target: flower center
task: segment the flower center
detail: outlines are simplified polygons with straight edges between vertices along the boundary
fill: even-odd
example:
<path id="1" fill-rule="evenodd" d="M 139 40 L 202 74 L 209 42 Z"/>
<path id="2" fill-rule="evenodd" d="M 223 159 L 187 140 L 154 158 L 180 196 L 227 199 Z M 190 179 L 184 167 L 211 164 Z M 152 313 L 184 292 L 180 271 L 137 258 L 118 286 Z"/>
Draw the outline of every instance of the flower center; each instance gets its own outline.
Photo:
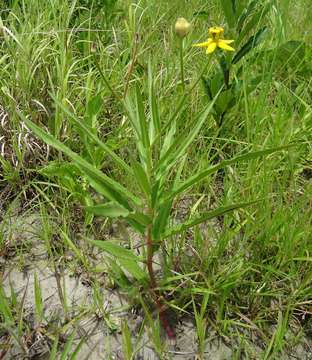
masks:
<path id="1" fill-rule="evenodd" d="M 213 41 L 218 41 L 221 35 L 222 36 L 224 32 L 224 29 L 221 27 L 212 27 L 210 28 L 209 29 L 209 35 L 212 37 Z"/>

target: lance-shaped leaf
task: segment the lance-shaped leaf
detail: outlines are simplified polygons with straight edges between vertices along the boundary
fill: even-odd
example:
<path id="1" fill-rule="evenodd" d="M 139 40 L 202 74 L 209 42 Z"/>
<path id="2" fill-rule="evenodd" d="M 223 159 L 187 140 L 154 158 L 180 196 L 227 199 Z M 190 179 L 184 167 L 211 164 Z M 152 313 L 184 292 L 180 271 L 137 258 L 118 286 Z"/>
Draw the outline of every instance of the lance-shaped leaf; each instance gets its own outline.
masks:
<path id="1" fill-rule="evenodd" d="M 151 223 L 151 219 L 147 216 L 141 213 L 135 212 L 131 212 L 127 209 L 117 203 L 111 202 L 107 202 L 109 203 L 94 205 L 96 206 L 89 206 L 85 207 L 86 211 L 87 211 L 97 216 L 107 217 L 111 218 L 115 218 L 122 217 L 127 219 L 131 222 L 135 222 L 139 224 L 143 225 L 143 227 Z M 140 229 L 142 228 L 140 225 Z"/>
<path id="2" fill-rule="evenodd" d="M 250 152 L 246 154 L 240 155 L 231 159 L 221 161 L 220 163 L 212 166 L 194 175 L 189 178 L 176 188 L 171 191 L 167 197 L 165 197 L 161 203 L 166 203 L 173 198 L 179 194 L 183 192 L 192 186 L 198 183 L 208 176 L 222 168 L 242 161 L 254 159 L 260 157 L 274 153 L 280 151 L 288 149 L 292 146 L 294 146 L 297 144 L 290 144 L 290 145 L 269 149 L 262 150 L 253 152 Z"/>
<path id="3" fill-rule="evenodd" d="M 151 120 L 152 120 L 150 123 L 149 132 L 151 143 L 153 143 L 154 139 L 159 136 L 160 132 L 160 128 L 161 128 L 159 111 L 155 92 L 154 84 L 154 80 L 152 70 L 152 66 L 151 61 L 149 61 L 148 66 L 148 77 L 149 99 L 149 104 Z"/>
<path id="4" fill-rule="evenodd" d="M 96 206 L 91 206 L 85 207 L 86 211 L 90 212 L 97 216 L 109 217 L 113 218 L 118 217 L 126 217 L 128 216 L 130 212 L 125 208 L 117 203 L 111 202 L 107 202 L 109 203 L 94 205 Z"/>
<path id="5" fill-rule="evenodd" d="M 199 216 L 191 219 L 183 223 L 168 229 L 164 234 L 164 238 L 166 238 L 170 236 L 178 234 L 186 230 L 202 223 L 211 219 L 225 214 L 239 208 L 243 208 L 259 202 L 260 200 L 250 202 L 233 204 L 217 208 L 217 209 L 207 212 L 206 212 Z"/>
<path id="6" fill-rule="evenodd" d="M 222 89 L 222 87 L 218 92 L 214 98 L 214 100 L 210 102 L 204 111 L 193 121 L 189 127 L 178 136 L 166 152 L 161 158 L 158 165 L 158 168 L 160 176 L 170 169 L 185 153 L 190 144 L 191 144 L 199 132 L 207 118 L 212 109 L 214 104 L 218 97 Z"/>
<path id="7" fill-rule="evenodd" d="M 128 174 L 133 175 L 133 173 L 130 167 L 116 154 L 114 152 L 110 147 L 103 142 L 92 132 L 88 126 L 87 126 L 82 122 L 66 107 L 61 103 L 58 99 L 51 95 L 53 99 L 67 116 L 68 116 L 68 120 L 78 127 L 81 131 L 85 134 L 101 148 L 105 151 L 110 158 L 121 168 L 125 170 Z"/>
<path id="8" fill-rule="evenodd" d="M 268 2 L 265 6 L 261 5 L 258 11 L 255 11 L 253 15 L 248 17 L 249 21 L 245 23 L 243 27 L 240 32 L 238 39 L 235 42 L 237 47 L 238 46 L 240 45 L 242 40 L 249 34 L 251 30 L 260 28 L 260 23 L 261 21 L 272 7 L 272 3 Z M 251 3 L 251 7 L 249 15 L 253 12 L 252 5 Z"/>
<path id="9" fill-rule="evenodd" d="M 258 0 L 252 0 L 248 5 L 248 6 L 243 9 L 237 21 L 236 28 L 237 32 L 240 33 L 243 27 L 245 22 L 250 15 L 251 15 L 254 10 L 256 6 L 259 2 Z"/>
<path id="10" fill-rule="evenodd" d="M 83 171 L 87 175 L 86 178 L 91 181 L 91 185 L 96 187 L 96 190 L 103 188 L 104 193 L 110 200 L 115 201 L 126 207 L 130 209 L 129 204 L 128 206 L 126 200 L 132 200 L 136 205 L 141 205 L 141 200 L 120 184 L 103 173 L 65 145 L 56 139 L 56 138 L 42 130 L 39 126 L 36 125 L 31 121 L 27 119 L 20 112 L 19 115 L 23 120 L 28 127 L 39 137 L 45 142 L 49 145 L 62 152 L 74 161 Z"/>
<path id="11" fill-rule="evenodd" d="M 240 60 L 251 50 L 257 46 L 261 43 L 267 31 L 267 27 L 263 27 L 263 28 L 259 30 L 256 34 L 250 37 L 249 39 L 233 58 L 232 63 L 235 64 Z"/>
<path id="12" fill-rule="evenodd" d="M 231 28 L 234 26 L 236 18 L 235 13 L 235 0 L 220 0 L 223 11 L 227 22 L 230 28 Z"/>
<path id="13" fill-rule="evenodd" d="M 115 243 L 108 241 L 90 240 L 91 243 L 106 252 L 115 257 L 119 262 L 122 267 L 127 271 L 135 278 L 140 281 L 147 279 L 147 275 L 145 271 L 138 265 L 138 262 L 143 262 L 143 260 L 134 254 L 129 250 Z"/>

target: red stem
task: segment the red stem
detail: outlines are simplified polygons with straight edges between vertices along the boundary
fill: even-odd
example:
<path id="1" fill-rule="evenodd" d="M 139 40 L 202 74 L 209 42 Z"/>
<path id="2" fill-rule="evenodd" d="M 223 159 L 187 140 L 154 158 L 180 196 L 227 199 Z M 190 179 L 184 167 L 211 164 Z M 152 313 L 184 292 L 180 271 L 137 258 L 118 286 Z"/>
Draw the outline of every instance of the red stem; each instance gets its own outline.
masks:
<path id="1" fill-rule="evenodd" d="M 165 307 L 162 301 L 159 292 L 155 289 L 157 289 L 157 283 L 153 268 L 153 244 L 151 234 L 151 225 L 149 225 L 147 229 L 146 245 L 147 247 L 147 266 L 149 274 L 150 280 L 150 285 L 155 302 L 157 310 L 158 311 L 161 323 L 169 338 L 174 340 L 175 334 L 172 328 L 166 315 Z"/>

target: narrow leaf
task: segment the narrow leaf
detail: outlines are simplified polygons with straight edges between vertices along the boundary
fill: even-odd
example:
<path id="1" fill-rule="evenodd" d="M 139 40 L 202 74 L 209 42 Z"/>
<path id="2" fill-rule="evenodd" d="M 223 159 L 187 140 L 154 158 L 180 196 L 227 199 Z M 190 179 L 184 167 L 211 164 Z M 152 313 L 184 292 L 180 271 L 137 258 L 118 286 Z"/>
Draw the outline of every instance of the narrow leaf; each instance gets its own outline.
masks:
<path id="1" fill-rule="evenodd" d="M 151 118 L 152 120 L 150 126 L 150 135 L 151 141 L 153 144 L 154 139 L 159 136 L 160 132 L 160 119 L 157 101 L 155 93 L 154 84 L 151 61 L 149 61 L 148 68 L 148 75 L 149 97 L 149 105 L 151 114 Z"/>
<path id="2" fill-rule="evenodd" d="M 234 0 L 220 0 L 223 11 L 227 22 L 230 28 L 231 28 L 234 26 L 235 22 L 235 15 Z"/>
<path id="3" fill-rule="evenodd" d="M 221 207 L 218 208 L 214 210 L 207 212 L 206 212 L 200 216 L 189 220 L 181 224 L 171 228 L 166 231 L 164 235 L 165 238 L 182 232 L 188 229 L 218 216 L 220 216 L 239 208 L 243 208 L 259 202 L 259 200 L 258 200 L 250 202 L 234 204 Z"/>
<path id="4" fill-rule="evenodd" d="M 233 58 L 232 63 L 235 64 L 240 60 L 251 50 L 257 46 L 261 43 L 267 31 L 267 27 L 263 27 L 263 28 L 259 30 L 256 34 L 250 37 L 249 39 Z"/>
<path id="5" fill-rule="evenodd" d="M 64 153 L 69 157 L 80 167 L 86 172 L 88 176 L 100 183 L 102 182 L 106 187 L 111 189 L 122 195 L 132 201 L 138 205 L 141 205 L 141 200 L 132 194 L 132 193 L 117 182 L 109 177 L 93 166 L 80 156 L 74 152 L 65 145 L 59 141 L 51 135 L 43 131 L 40 127 L 36 125 L 31 121 L 27 119 L 20 113 L 18 113 L 28 127 L 39 137 L 49 145 Z"/>
<path id="6" fill-rule="evenodd" d="M 142 191 L 143 191 L 147 198 L 151 197 L 150 196 L 151 191 L 149 181 L 146 173 L 144 169 L 140 163 L 134 160 L 131 162 L 133 170 L 136 180 Z"/>
<path id="7" fill-rule="evenodd" d="M 290 144 L 290 145 L 278 147 L 276 148 L 268 149 L 252 152 L 246 154 L 240 155 L 231 159 L 221 161 L 219 164 L 214 165 L 207 169 L 202 171 L 197 174 L 192 176 L 179 186 L 172 191 L 163 201 L 164 203 L 172 199 L 177 195 L 183 192 L 192 186 L 198 183 L 206 177 L 220 169 L 238 162 L 254 159 L 260 157 L 274 153 L 280 151 L 288 149 L 292 146 L 294 146 L 297 144 Z"/>
<path id="8" fill-rule="evenodd" d="M 142 262 L 144 261 L 135 255 L 129 250 L 117 244 L 107 241 L 90 240 L 90 242 L 101 249 L 113 256 L 117 259 L 122 267 L 127 271 L 136 279 L 140 281 L 147 278 L 147 274 L 141 268 L 138 264 L 138 262 Z"/>
<path id="9" fill-rule="evenodd" d="M 37 324 L 38 326 L 41 322 L 43 314 L 43 306 L 42 295 L 40 285 L 38 278 L 37 272 L 35 272 L 34 275 L 34 282 L 35 308 L 36 318 Z"/>
<path id="10" fill-rule="evenodd" d="M 110 203 L 100 204 L 98 205 L 85 207 L 86 211 L 90 212 L 97 216 L 109 217 L 113 218 L 118 217 L 126 217 L 129 215 L 129 211 L 122 206 L 118 204 L 113 202 L 108 202 Z"/>
<path id="11" fill-rule="evenodd" d="M 147 274 L 141 268 L 136 261 L 131 260 L 123 258 L 119 258 L 118 260 L 121 266 L 132 275 L 135 279 L 139 281 L 146 280 L 147 278 Z"/>
<path id="12" fill-rule="evenodd" d="M 180 157 L 184 155 L 187 149 L 194 139 L 199 132 L 207 118 L 212 109 L 214 104 L 218 97 L 222 89 L 221 88 L 214 98 L 214 100 L 210 102 L 204 111 L 200 114 L 198 118 L 196 117 L 192 123 L 190 127 L 189 127 L 176 138 L 176 139 L 166 152 L 161 158 L 158 165 L 158 170 L 159 168 L 161 174 L 168 170 L 174 163 L 180 159 Z"/>
<path id="13" fill-rule="evenodd" d="M 132 175 L 132 171 L 130 167 L 116 154 L 113 151 L 110 147 L 103 142 L 82 122 L 71 112 L 68 109 L 68 108 L 63 105 L 58 99 L 53 96 L 52 97 L 53 99 L 62 110 L 68 117 L 69 121 L 70 121 L 78 127 L 83 133 L 87 134 L 89 138 L 93 140 L 99 147 L 103 149 L 120 168 L 124 169 L 128 174 Z M 92 108 L 93 112 L 94 111 L 96 110 Z"/>
<path id="14" fill-rule="evenodd" d="M 115 257 L 119 259 L 124 259 L 133 260 L 138 262 L 142 262 L 143 260 L 137 256 L 130 250 L 123 247 L 113 242 L 109 241 L 93 240 L 89 240 L 91 241 L 89 242 L 98 247 L 104 251 Z"/>

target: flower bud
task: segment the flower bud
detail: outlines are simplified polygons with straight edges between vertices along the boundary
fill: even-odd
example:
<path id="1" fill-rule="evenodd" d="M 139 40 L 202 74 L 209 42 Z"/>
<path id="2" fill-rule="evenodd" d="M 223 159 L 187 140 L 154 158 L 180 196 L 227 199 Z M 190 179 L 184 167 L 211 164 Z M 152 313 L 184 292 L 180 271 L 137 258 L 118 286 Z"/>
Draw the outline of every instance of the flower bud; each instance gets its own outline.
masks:
<path id="1" fill-rule="evenodd" d="M 180 38 L 184 38 L 189 32 L 191 27 L 191 24 L 184 18 L 178 18 L 175 24 L 175 32 Z"/>

